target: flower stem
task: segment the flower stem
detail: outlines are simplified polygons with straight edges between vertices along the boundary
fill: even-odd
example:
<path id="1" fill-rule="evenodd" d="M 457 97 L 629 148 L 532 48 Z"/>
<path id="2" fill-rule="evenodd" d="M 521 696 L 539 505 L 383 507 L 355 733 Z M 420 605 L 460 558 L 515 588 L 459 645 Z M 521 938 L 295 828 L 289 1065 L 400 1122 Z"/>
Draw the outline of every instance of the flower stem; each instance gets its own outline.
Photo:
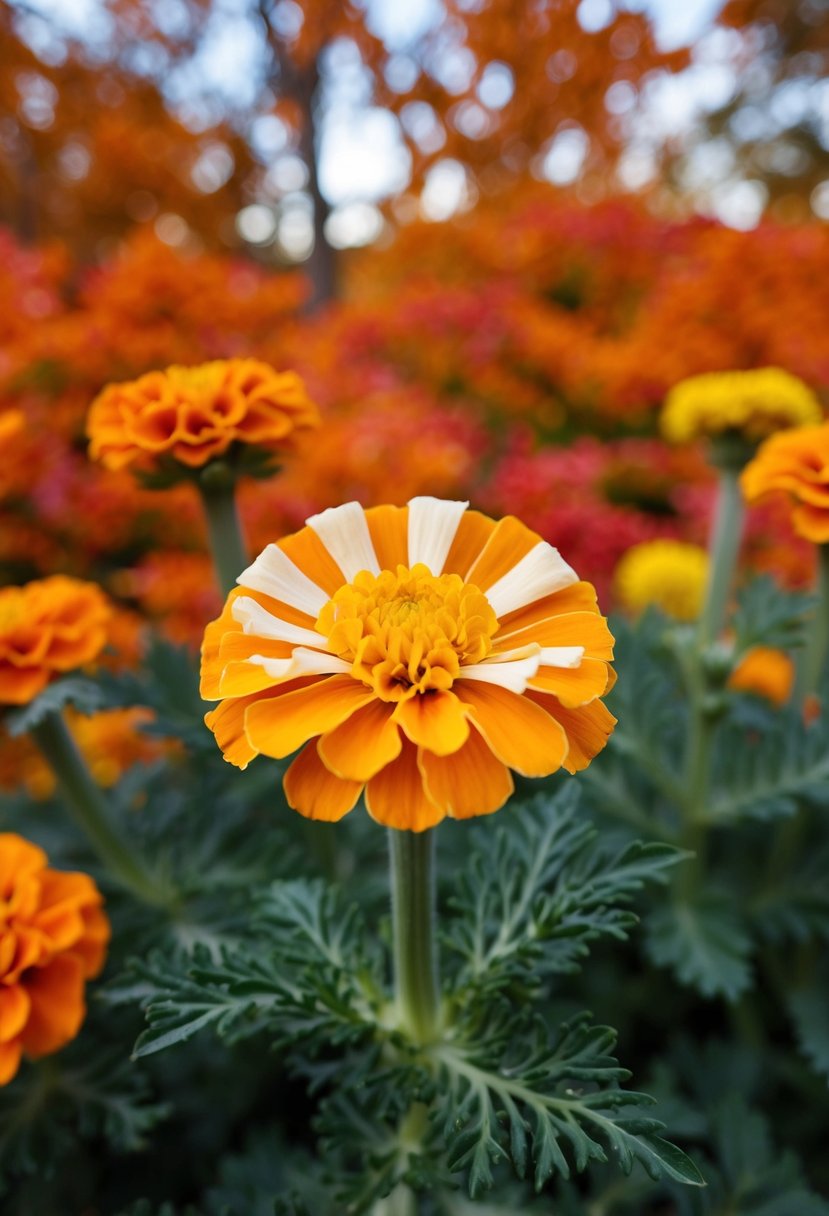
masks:
<path id="1" fill-rule="evenodd" d="M 796 695 L 799 702 L 818 689 L 829 649 L 829 544 L 817 545 L 818 570 L 817 575 L 818 600 L 804 647 L 799 658 L 797 676 Z"/>
<path id="2" fill-rule="evenodd" d="M 236 504 L 234 479 L 228 470 L 221 468 L 209 466 L 198 482 L 204 508 L 212 556 L 221 590 L 226 595 L 235 587 L 237 578 L 249 563 Z"/>
<path id="3" fill-rule="evenodd" d="M 154 906 L 170 906 L 171 893 L 161 890 L 132 845 L 122 839 L 112 824 L 107 804 L 101 789 L 94 780 L 63 719 L 58 713 L 50 713 L 30 730 L 34 740 L 52 769 L 76 821 L 86 836 L 90 844 L 113 878 L 145 903 Z"/>
<path id="4" fill-rule="evenodd" d="M 710 570 L 705 601 L 699 623 L 699 644 L 705 646 L 716 641 L 725 624 L 727 608 L 741 542 L 744 514 L 744 507 L 739 482 L 740 466 L 722 462 L 719 466 L 719 483 L 714 522 L 709 542 Z"/>
<path id="5" fill-rule="evenodd" d="M 389 829 L 395 982 L 395 993 L 401 1024 L 419 1043 L 429 1042 L 437 1031 L 439 1016 L 439 995 L 435 922 L 435 835 L 433 829 L 418 833 L 409 831 Z"/>

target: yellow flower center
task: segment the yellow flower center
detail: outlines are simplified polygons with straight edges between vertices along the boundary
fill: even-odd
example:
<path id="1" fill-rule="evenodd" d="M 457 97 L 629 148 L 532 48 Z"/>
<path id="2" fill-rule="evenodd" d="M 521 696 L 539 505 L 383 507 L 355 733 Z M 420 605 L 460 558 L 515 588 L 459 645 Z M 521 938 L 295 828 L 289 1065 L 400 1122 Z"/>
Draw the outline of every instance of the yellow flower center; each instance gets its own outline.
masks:
<path id="1" fill-rule="evenodd" d="M 395 572 L 385 571 L 376 576 L 365 570 L 357 575 L 353 583 L 342 587 L 323 608 L 315 626 L 327 637 L 331 650 L 352 665 L 352 676 L 374 689 L 377 696 L 384 701 L 398 701 L 428 690 L 448 690 L 462 666 L 480 662 L 490 653 L 498 619 L 485 596 L 475 585 L 466 583 L 456 574 L 433 575 L 425 565 L 419 564 L 410 569 L 400 565 Z"/>

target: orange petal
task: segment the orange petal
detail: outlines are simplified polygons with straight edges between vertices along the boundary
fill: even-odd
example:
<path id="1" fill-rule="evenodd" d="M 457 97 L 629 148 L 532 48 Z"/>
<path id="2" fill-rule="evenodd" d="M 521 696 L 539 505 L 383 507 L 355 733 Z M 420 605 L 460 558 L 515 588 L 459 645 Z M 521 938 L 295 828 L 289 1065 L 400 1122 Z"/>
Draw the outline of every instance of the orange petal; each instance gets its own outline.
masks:
<path id="1" fill-rule="evenodd" d="M 19 1039 L 8 1042 L 0 1043 L 0 1085 L 4 1085 L 11 1081 L 18 1071 L 22 1055 L 22 1045 Z"/>
<path id="2" fill-rule="evenodd" d="M 363 782 L 345 780 L 332 773 L 318 757 L 316 743 L 311 741 L 286 770 L 283 780 L 283 786 L 288 805 L 308 819 L 330 822 L 337 821 L 354 808 L 363 787 Z"/>
<path id="3" fill-rule="evenodd" d="M 274 695 L 252 702 L 245 714 L 245 732 L 250 746 L 259 752 L 277 758 L 288 756 L 309 739 L 332 730 L 348 719 L 355 711 L 375 699 L 375 692 L 347 675 L 335 675 L 315 682 L 305 687 L 279 695 Z"/>
<path id="4" fill-rule="evenodd" d="M 539 777 L 548 775 L 561 767 L 567 755 L 567 740 L 564 731 L 550 715 L 526 695 L 519 695 L 495 685 L 464 682 L 458 689 L 458 695 L 469 707 L 472 719 L 497 757 L 507 766 L 528 777 Z"/>
<path id="5" fill-rule="evenodd" d="M 0 1044 L 4 1045 L 17 1038 L 23 1029 L 28 1019 L 31 1006 L 30 998 L 22 985 L 18 984 L 0 986 Z"/>
<path id="6" fill-rule="evenodd" d="M 540 705 L 560 723 L 567 736 L 570 747 L 563 765 L 569 772 L 574 773 L 586 768 L 595 755 L 603 749 L 616 723 L 616 719 L 599 699 L 587 705 L 574 709 L 565 708 L 552 697 L 547 697 L 543 694 L 527 693 L 529 697 Z"/>
<path id="7" fill-rule="evenodd" d="M 607 690 L 609 669 L 607 663 L 602 660 L 587 658 L 576 668 L 540 667 L 537 674 L 528 682 L 528 687 L 555 695 L 563 705 L 571 708 L 584 705 L 605 694 Z"/>
<path id="8" fill-rule="evenodd" d="M 402 743 L 398 726 L 392 719 L 393 704 L 374 701 L 355 712 L 340 726 L 322 736 L 317 745 L 318 753 L 326 767 L 339 777 L 363 783 L 372 777 L 400 754 Z"/>
<path id="9" fill-rule="evenodd" d="M 42 691 L 48 682 L 49 673 L 42 669 L 21 669 L 7 663 L 0 663 L 0 703 L 13 704 L 26 704 Z"/>
<path id="10" fill-rule="evenodd" d="M 6 890 L 13 881 L 17 883 L 26 876 L 34 875 L 45 868 L 48 860 L 45 852 L 38 846 L 31 843 L 15 833 L 5 832 L 0 834 L 0 890 Z"/>
<path id="11" fill-rule="evenodd" d="M 296 533 L 277 541 L 279 547 L 304 574 L 331 596 L 347 582 L 342 572 L 321 539 L 312 528 L 306 526 Z"/>
<path id="12" fill-rule="evenodd" d="M 367 783 L 365 794 L 366 807 L 372 818 L 385 826 L 401 830 L 422 831 L 434 826 L 444 818 L 444 812 L 431 800 L 426 791 L 417 759 L 417 748 L 406 740 L 398 758 L 382 770 Z"/>
<path id="13" fill-rule="evenodd" d="M 26 988 L 31 1001 L 30 1015 L 21 1039 L 25 1052 L 35 1058 L 53 1052 L 76 1036 L 85 1016 L 83 964 L 80 959 L 70 953 L 58 954 L 46 967 L 31 970 L 26 976 Z"/>
<path id="14" fill-rule="evenodd" d="M 260 698 L 262 694 L 255 695 L 223 701 L 214 709 L 205 715 L 204 722 L 213 733 L 226 761 L 242 769 L 259 753 L 249 742 L 244 729 L 245 711 Z"/>
<path id="15" fill-rule="evenodd" d="M 608 627 L 607 619 L 594 612 L 567 612 L 547 618 L 518 631 L 499 630 L 494 645 L 495 652 L 535 642 L 542 647 L 563 646 L 582 646 L 588 658 L 612 660 L 614 639 Z"/>
<path id="16" fill-rule="evenodd" d="M 505 575 L 543 539 L 513 516 L 505 516 L 495 526 L 478 558 L 469 569 L 466 579 L 485 591 Z"/>
<path id="17" fill-rule="evenodd" d="M 497 637 L 500 638 L 561 615 L 576 612 L 598 613 L 595 588 L 588 582 L 578 582 L 505 615 L 501 620 Z"/>
<path id="18" fill-rule="evenodd" d="M 413 743 L 439 756 L 449 755 L 458 751 L 469 737 L 469 728 L 465 706 L 452 691 L 428 691 L 399 702 L 393 716 Z"/>
<path id="19" fill-rule="evenodd" d="M 513 781 L 509 770 L 493 753 L 479 732 L 473 730 L 465 744 L 449 758 L 437 756 L 424 750 L 419 752 L 419 763 L 428 795 L 446 814 L 455 818 L 464 818 L 491 813 L 500 808 L 513 792 Z"/>
<path id="20" fill-rule="evenodd" d="M 444 565 L 444 573 L 456 573 L 466 580 L 468 572 L 477 560 L 496 527 L 496 522 L 477 511 L 467 510 L 462 517 Z"/>
<path id="21" fill-rule="evenodd" d="M 408 567 L 408 507 L 383 506 L 371 507 L 365 513 L 370 534 L 380 568 L 395 571 L 399 563 Z"/>

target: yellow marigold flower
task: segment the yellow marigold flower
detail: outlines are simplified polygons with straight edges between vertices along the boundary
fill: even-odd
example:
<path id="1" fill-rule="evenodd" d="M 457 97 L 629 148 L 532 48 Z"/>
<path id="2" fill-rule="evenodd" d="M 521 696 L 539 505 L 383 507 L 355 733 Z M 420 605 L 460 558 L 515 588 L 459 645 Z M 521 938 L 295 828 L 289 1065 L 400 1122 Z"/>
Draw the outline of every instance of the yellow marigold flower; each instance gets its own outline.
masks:
<path id="1" fill-rule="evenodd" d="M 590 585 L 580 581 L 556 550 L 512 516 L 497 523 L 463 504 L 420 496 L 404 507 L 346 504 L 312 517 L 301 531 L 268 547 L 239 578 L 220 618 L 207 626 L 202 653 L 202 696 L 221 703 L 205 717 L 227 760 L 243 769 L 258 753 L 281 759 L 303 748 L 284 776 L 288 804 L 309 818 L 336 821 L 351 810 L 364 790 L 367 810 L 378 822 L 397 829 L 425 830 L 447 816 L 462 818 L 496 811 L 513 792 L 511 769 L 531 778 L 584 768 L 605 743 L 616 721 L 600 700 L 612 684 L 612 638 Z"/>
<path id="2" fill-rule="evenodd" d="M 697 546 L 668 539 L 645 542 L 632 546 L 622 557 L 617 566 L 614 578 L 616 596 L 623 607 L 638 613 L 654 604 L 668 615 L 682 621 L 691 621 L 698 617 L 702 607 L 708 576 L 709 561 L 707 551 Z"/>
<path id="3" fill-rule="evenodd" d="M 151 372 L 134 381 L 107 386 L 93 402 L 88 419 L 90 456 L 115 470 L 134 463 L 150 469 L 158 457 L 168 456 L 187 466 L 198 469 L 212 459 L 224 454 L 234 442 L 273 450 L 288 448 L 296 432 L 319 425 L 318 410 L 295 371 L 278 372 L 257 359 L 236 359 L 214 361 L 195 367 L 172 366 L 163 371 Z"/>
<path id="4" fill-rule="evenodd" d="M 84 993 L 86 980 L 97 975 L 102 968 L 111 931 L 100 894 L 93 880 L 83 873 L 67 873 L 47 868 L 47 858 L 42 849 L 11 832 L 0 834 L 0 1084 L 5 1084 L 16 1075 L 23 1053 L 34 1059 L 57 1051 L 78 1034 L 86 1012 Z"/>
<path id="5" fill-rule="evenodd" d="M 801 380 L 778 367 L 752 370 L 709 373 L 688 378 L 678 383 L 668 394 L 661 418 L 662 432 L 669 441 L 679 443 L 695 439 L 736 433 L 749 441 L 757 441 L 783 428 L 818 422 L 823 414 L 817 398 Z"/>
<path id="6" fill-rule="evenodd" d="M 809 541 L 821 544 L 829 543 L 829 422 L 818 426 L 801 427 L 770 437 L 760 448 L 741 476 L 741 487 L 748 502 L 753 503 L 773 492 L 786 492 L 792 501 L 791 521 L 795 531 Z"/>
<path id="7" fill-rule="evenodd" d="M 794 684 L 795 672 L 794 664 L 790 656 L 778 649 L 764 646 L 758 646 L 749 651 L 733 671 L 728 681 L 728 687 L 733 690 L 752 693 L 765 699 L 777 706 L 782 706 L 788 701 Z"/>
<path id="8" fill-rule="evenodd" d="M 54 676 L 89 662 L 99 654 L 107 639 L 107 625 L 111 615 L 111 609 L 102 591 L 96 585 L 63 576 L 54 576 L 18 587 L 0 588 L 0 703 L 21 705 L 31 701 Z"/>

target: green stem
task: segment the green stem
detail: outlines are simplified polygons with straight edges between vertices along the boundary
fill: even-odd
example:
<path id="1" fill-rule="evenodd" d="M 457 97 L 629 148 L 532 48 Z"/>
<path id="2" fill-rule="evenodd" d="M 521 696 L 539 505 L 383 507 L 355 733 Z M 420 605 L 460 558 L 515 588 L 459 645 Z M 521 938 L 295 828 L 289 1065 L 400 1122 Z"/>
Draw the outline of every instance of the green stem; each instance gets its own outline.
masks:
<path id="1" fill-rule="evenodd" d="M 52 769 L 76 821 L 85 834 L 90 844 L 113 878 L 145 903 L 155 906 L 170 906 L 170 892 L 161 891 L 133 846 L 122 839 L 112 824 L 106 800 L 101 789 L 94 780 L 62 717 L 52 712 L 31 729 L 31 733 L 37 745 Z"/>
<path id="2" fill-rule="evenodd" d="M 702 876 L 707 845 L 706 813 L 710 789 L 711 748 L 714 724 L 709 701 L 713 690 L 705 663 L 706 652 L 718 639 L 726 624 L 729 599 L 736 569 L 742 535 L 744 512 L 739 476 L 749 453 L 742 441 L 732 442 L 730 437 L 712 446 L 712 460 L 720 472 L 714 520 L 709 541 L 709 577 L 697 634 L 697 644 L 686 665 L 686 678 L 690 710 L 689 733 L 685 759 L 685 778 L 684 817 L 681 844 L 696 856 L 684 865 L 679 882 L 680 894 L 687 898 L 692 896 Z"/>
<path id="3" fill-rule="evenodd" d="M 719 483 L 715 515 L 709 543 L 710 569 L 705 601 L 699 623 L 699 644 L 704 647 L 716 641 L 723 629 L 741 541 L 744 515 L 744 507 L 739 482 L 740 466 L 723 462 L 719 467 Z"/>
<path id="4" fill-rule="evenodd" d="M 199 482 L 199 486 L 205 513 L 211 551 L 221 591 L 226 595 L 236 586 L 236 579 L 249 564 L 236 504 L 234 482 L 231 475 L 224 477 L 219 475 L 209 478 L 204 475 Z"/>
<path id="5" fill-rule="evenodd" d="M 439 994 L 435 921 L 435 839 L 433 829 L 419 833 L 389 829 L 395 982 L 395 993 L 401 1024 L 417 1042 L 426 1043 L 434 1038 L 439 1019 Z"/>
<path id="6" fill-rule="evenodd" d="M 818 689 L 829 648 L 829 543 L 817 546 L 818 567 L 817 576 L 818 600 L 804 647 L 799 657 L 796 690 L 796 696 L 799 702 Z"/>

